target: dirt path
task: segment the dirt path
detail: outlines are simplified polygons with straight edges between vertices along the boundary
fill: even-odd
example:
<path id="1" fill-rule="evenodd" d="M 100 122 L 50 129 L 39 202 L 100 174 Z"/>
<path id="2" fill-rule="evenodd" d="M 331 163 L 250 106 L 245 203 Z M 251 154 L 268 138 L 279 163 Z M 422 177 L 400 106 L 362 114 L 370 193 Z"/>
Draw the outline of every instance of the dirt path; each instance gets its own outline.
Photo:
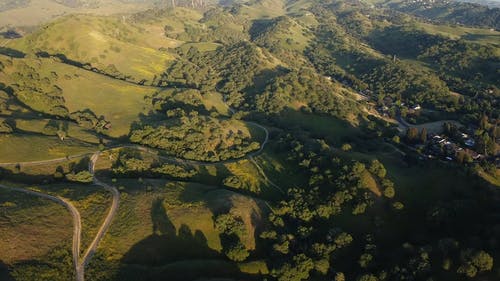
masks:
<path id="1" fill-rule="evenodd" d="M 0 163 L 0 167 L 2 166 L 6 167 L 7 166 L 13 166 L 17 165 L 30 166 L 44 165 L 53 163 L 57 163 L 66 161 L 79 158 L 86 156 L 92 155 L 94 153 L 83 153 L 81 154 L 80 154 L 64 157 L 45 160 L 36 161 L 16 162 L 10 162 Z"/>
<path id="2" fill-rule="evenodd" d="M 81 218 L 80 214 L 74 205 L 66 199 L 22 188 L 9 187 L 4 185 L 0 185 L 0 188 L 21 192 L 50 200 L 62 205 L 69 210 L 73 217 L 74 226 L 72 251 L 73 253 L 73 261 L 77 281 L 84 281 L 85 268 L 88 264 L 95 253 L 99 243 L 102 239 L 109 228 L 113 219 L 118 211 L 120 195 L 117 189 L 102 182 L 95 177 L 94 172 L 95 163 L 98 159 L 100 152 L 97 152 L 92 155 L 89 165 L 89 171 L 94 177 L 94 184 L 100 186 L 101 186 L 112 194 L 112 204 L 108 213 L 97 233 L 94 239 L 87 249 L 83 257 L 80 260 L 81 232 Z M 46 163 L 50 163 L 56 160 L 54 159 L 43 162 Z M 36 164 L 41 164 L 39 160 Z"/>
<path id="3" fill-rule="evenodd" d="M 102 151 L 107 151 L 116 149 L 127 148 L 131 148 L 139 150 L 145 152 L 157 155 L 161 159 L 178 163 L 198 165 L 210 165 L 227 164 L 234 163 L 246 158 L 250 157 L 254 157 L 262 153 L 269 140 L 269 131 L 263 126 L 259 124 L 252 122 L 248 121 L 247 123 L 251 124 L 263 130 L 265 134 L 265 139 L 261 144 L 259 150 L 252 152 L 247 155 L 240 158 L 225 160 L 214 162 L 209 162 L 193 160 L 183 159 L 172 156 L 160 156 L 158 150 L 138 145 L 118 145 L 107 149 Z M 65 157 L 43 160 L 37 161 L 15 162 L 6 162 L 0 163 L 0 167 L 5 167 L 18 165 L 23 166 L 29 166 L 44 165 L 53 163 L 57 163 L 92 155 L 94 155 L 98 152 L 92 152 L 88 153 L 85 153 L 73 155 Z"/>
<path id="4" fill-rule="evenodd" d="M 96 178 L 94 172 L 96 163 L 101 152 L 97 152 L 92 155 L 91 160 L 89 163 L 89 171 L 93 176 L 93 184 L 101 186 L 112 194 L 112 204 L 108 213 L 103 223 L 99 229 L 94 239 L 87 249 L 83 257 L 79 261 L 76 267 L 77 281 L 84 281 L 85 277 L 85 268 L 89 263 L 96 251 L 97 247 L 109 228 L 113 219 L 117 212 L 119 205 L 120 194 L 116 188 L 108 185 L 102 182 Z"/>
<path id="5" fill-rule="evenodd" d="M 74 227 L 73 234 L 72 250 L 73 258 L 73 262 L 77 276 L 79 275 L 79 257 L 81 233 L 81 219 L 80 214 L 74 205 L 66 199 L 61 197 L 58 197 L 26 189 L 13 187 L 9 187 L 4 185 L 0 185 L 0 188 L 25 193 L 31 195 L 36 196 L 47 199 L 64 206 L 65 208 L 69 210 L 73 218 L 73 223 Z M 83 279 L 76 279 L 79 281 L 83 281 Z"/>
<path id="6" fill-rule="evenodd" d="M 17 188 L 11 188 L 0 185 L 0 187 L 18 191 L 49 199 L 65 206 L 72 213 L 74 221 L 73 250 L 73 261 L 75 266 L 76 278 L 77 281 L 84 281 L 85 277 L 85 268 L 89 263 L 95 253 L 100 242 L 108 230 L 119 208 L 120 194 L 116 188 L 101 181 L 95 177 L 95 166 L 102 151 L 92 153 L 87 153 L 69 156 L 67 157 L 36 161 L 8 163 L 0 163 L 0 167 L 13 166 L 13 165 L 30 166 L 51 164 L 91 155 L 88 171 L 92 174 L 94 184 L 102 187 L 112 194 L 112 203 L 108 213 L 97 233 L 94 239 L 85 252 L 82 258 L 79 257 L 81 241 L 81 220 L 79 212 L 70 202 L 65 199 L 29 190 Z M 160 156 L 157 150 L 137 145 L 121 145 L 114 147 L 109 147 L 106 151 L 123 148 L 131 148 L 156 155 L 160 159 L 182 164 L 190 164 L 206 166 L 224 164 L 234 163 L 246 158 L 255 165 L 261 175 L 269 185 L 284 193 L 282 189 L 268 178 L 261 166 L 255 161 L 254 157 L 262 153 L 269 140 L 269 133 L 268 129 L 261 125 L 253 122 L 247 122 L 263 130 L 265 134 L 265 138 L 258 150 L 248 154 L 242 158 L 225 160 L 216 162 L 207 162 L 192 160 L 187 160 L 174 157 L 164 156 Z"/>

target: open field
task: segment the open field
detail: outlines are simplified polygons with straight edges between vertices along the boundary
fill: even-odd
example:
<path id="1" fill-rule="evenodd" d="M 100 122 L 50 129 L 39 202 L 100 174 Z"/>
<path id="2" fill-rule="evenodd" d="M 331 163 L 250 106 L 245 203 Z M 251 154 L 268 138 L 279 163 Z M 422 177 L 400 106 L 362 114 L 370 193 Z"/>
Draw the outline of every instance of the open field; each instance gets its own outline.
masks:
<path id="1" fill-rule="evenodd" d="M 129 83 L 79 68 L 62 63 L 56 62 L 50 59 L 15 59 L 13 68 L 9 68 L 4 74 L 0 74 L 0 78 L 10 83 L 14 83 L 13 78 L 10 76 L 21 63 L 25 63 L 30 66 L 34 67 L 42 76 L 49 77 L 53 71 L 58 77 L 55 84 L 62 89 L 62 94 L 65 100 L 65 105 L 70 112 L 88 109 L 92 110 L 97 116 L 104 116 L 106 120 L 110 121 L 112 127 L 107 133 L 113 137 L 117 137 L 128 134 L 132 123 L 139 120 L 139 115 L 148 113 L 148 104 L 144 100 L 144 96 L 154 93 L 156 89 L 152 87 L 140 86 Z"/>
<path id="2" fill-rule="evenodd" d="M 260 165 L 266 174 L 268 178 L 272 180 L 273 182 L 278 183 L 281 188 L 285 190 L 289 188 L 296 187 L 305 186 L 307 183 L 307 179 L 300 174 L 295 172 L 294 168 L 289 165 L 285 159 L 287 155 L 277 153 L 270 148 L 266 148 L 261 155 L 255 158 L 256 162 Z M 274 196 L 281 194 L 275 192 Z"/>
<path id="3" fill-rule="evenodd" d="M 255 19 L 270 18 L 281 16 L 285 14 L 286 12 L 285 8 L 284 1 L 278 0 L 262 0 L 264 1 L 255 2 L 258 4 L 250 5 L 243 4 L 241 8 L 240 14 L 251 19 Z"/>
<path id="4" fill-rule="evenodd" d="M 304 52 L 309 43 L 312 38 L 311 33 L 298 22 L 290 18 L 286 18 L 285 20 L 280 20 L 280 25 L 272 28 L 265 35 L 265 41 L 276 45 L 285 50 L 293 50 L 299 52 Z"/>
<path id="5" fill-rule="evenodd" d="M 63 122 L 67 128 L 67 137 L 72 138 L 86 142 L 95 144 L 99 144 L 99 139 L 96 134 L 89 131 L 70 122 Z M 56 120 L 50 119 L 22 119 L 18 118 L 14 120 L 15 124 L 15 128 L 20 130 L 33 133 L 43 133 L 43 128 L 50 122 Z"/>
<path id="6" fill-rule="evenodd" d="M 299 111 L 288 111 L 283 118 L 283 122 L 292 126 L 297 126 L 313 134 L 318 134 L 326 136 L 331 141 L 337 144 L 339 144 L 344 137 L 354 137 L 359 130 L 347 122 L 333 117 L 308 114 L 303 113 Z"/>
<path id="7" fill-rule="evenodd" d="M 40 191 L 69 199 L 78 210 L 80 213 L 82 224 L 81 249 L 81 256 L 94 238 L 108 211 L 111 201 L 110 194 L 100 187 L 92 185 L 77 184 L 59 183 L 61 184 L 42 185 L 37 187 Z"/>
<path id="8" fill-rule="evenodd" d="M 443 121 L 438 121 L 420 124 L 416 125 L 410 124 L 408 124 L 409 127 L 413 127 L 417 128 L 421 131 L 424 127 L 426 129 L 428 133 L 437 134 L 439 134 L 443 132 L 443 127 L 444 123 L 451 123 L 458 127 L 459 128 L 464 126 L 460 123 L 456 121 L 452 120 L 441 120 Z M 407 131 L 406 130 L 405 127 L 400 124 L 399 123 L 400 128 L 401 128 L 403 133 Z"/>
<path id="9" fill-rule="evenodd" d="M 222 45 L 216 43 L 210 42 L 204 42 L 200 43 L 186 43 L 180 46 L 180 48 L 186 51 L 193 47 L 197 49 L 198 51 L 202 52 L 213 51 L 217 49 L 217 48 Z"/>
<path id="10" fill-rule="evenodd" d="M 71 245 L 72 227 L 72 221 L 71 216 L 63 206 L 48 200 L 28 195 L 18 192 L 0 189 L 0 237 L 0 259 L 5 263 L 10 264 L 21 261 L 32 260 L 36 260 L 48 254 L 54 248 L 62 247 L 70 249 Z"/>
<path id="11" fill-rule="evenodd" d="M 135 81 L 152 81 L 163 72 L 167 62 L 174 57 L 169 54 L 148 46 L 142 39 L 130 34 L 142 34 L 137 28 L 126 24 L 118 17 L 104 17 L 85 15 L 76 15 L 62 18 L 23 38 L 17 39 L 10 43 L 10 47 L 26 52 L 40 51 L 55 55 L 60 54 L 65 55 L 68 59 L 82 63 L 89 63 L 94 67 L 113 75 L 123 76 Z M 73 32 L 67 33 L 67 29 Z"/>
<path id="12" fill-rule="evenodd" d="M 95 151 L 96 147 L 81 142 L 69 139 L 61 142 L 58 137 L 41 136 L 37 135 L 13 134 L 8 135 L 0 135 L 0 162 L 18 162 L 35 161 L 58 158 L 91 152 Z M 33 145 L 35 143 L 38 145 Z"/>
<path id="13" fill-rule="evenodd" d="M 196 258 L 200 259 L 219 257 L 222 248 L 218 231 L 214 229 L 213 215 L 229 211 L 234 214 L 242 217 L 248 231 L 246 236 L 241 238 L 248 249 L 255 248 L 254 230 L 260 222 L 253 219 L 259 216 L 261 211 L 255 200 L 223 189 L 190 183 L 180 183 L 149 179 L 139 180 L 118 179 L 114 184 L 122 191 L 122 205 L 109 233 L 102 242 L 101 248 L 103 252 L 113 260 L 123 259 L 127 263 L 150 265 L 159 265 L 179 260 Z"/>

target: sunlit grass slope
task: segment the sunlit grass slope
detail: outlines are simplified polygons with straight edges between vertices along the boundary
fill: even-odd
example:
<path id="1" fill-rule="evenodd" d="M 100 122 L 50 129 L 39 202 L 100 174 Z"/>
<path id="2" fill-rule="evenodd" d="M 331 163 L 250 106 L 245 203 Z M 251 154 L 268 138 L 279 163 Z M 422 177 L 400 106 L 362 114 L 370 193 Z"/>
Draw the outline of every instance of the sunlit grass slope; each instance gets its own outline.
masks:
<path id="1" fill-rule="evenodd" d="M 119 17 L 102 17 L 86 15 L 75 15 L 65 17 L 47 25 L 36 32 L 12 43 L 11 47 L 27 52 L 46 52 L 50 54 L 63 54 L 69 59 L 83 63 L 88 63 L 92 66 L 110 74 L 124 76 L 131 80 L 138 81 L 151 81 L 163 72 L 166 63 L 173 58 L 171 54 L 157 50 L 158 43 L 150 45 L 144 39 L 148 34 L 141 31 L 139 27 L 128 24 Z M 151 29 L 152 34 L 161 35 L 158 30 Z"/>

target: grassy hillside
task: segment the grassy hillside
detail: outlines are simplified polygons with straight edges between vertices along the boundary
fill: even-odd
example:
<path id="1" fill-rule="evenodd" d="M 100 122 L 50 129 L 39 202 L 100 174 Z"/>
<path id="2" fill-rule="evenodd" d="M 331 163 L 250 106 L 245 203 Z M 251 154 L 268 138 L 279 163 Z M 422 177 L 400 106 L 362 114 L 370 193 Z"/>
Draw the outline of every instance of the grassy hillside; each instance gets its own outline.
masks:
<path id="1" fill-rule="evenodd" d="M 14 59 L 12 67 L 6 69 L 4 73 L 0 73 L 2 80 L 8 83 L 17 83 L 12 74 L 19 70 L 21 64 L 33 67 L 40 76 L 44 77 L 56 77 L 51 79 L 62 91 L 62 95 L 64 98 L 64 106 L 71 112 L 80 111 L 88 109 L 98 116 L 104 116 L 105 119 L 111 122 L 111 127 L 109 130 L 109 135 L 116 137 L 128 134 L 131 125 L 134 121 L 138 121 L 141 113 L 147 113 L 148 107 L 144 99 L 145 96 L 156 92 L 154 88 L 135 85 L 76 67 L 48 59 Z M 35 100 L 27 100 L 27 105 L 43 112 L 47 109 L 45 104 L 35 104 Z"/>
<path id="2" fill-rule="evenodd" d="M 45 23 L 63 15 L 70 14 L 77 14 L 81 13 L 106 15 L 115 14 L 135 12 L 147 9 L 152 5 L 138 2 L 134 3 L 126 3 L 117 0 L 107 1 L 91 1 L 99 4 L 93 6 L 81 7 L 73 7 L 61 4 L 56 1 L 52 0 L 22 1 L 24 0 L 7 0 L 0 10 L 0 27 L 11 26 L 33 26 Z"/>
<path id="3" fill-rule="evenodd" d="M 37 133 L 42 134 L 45 132 L 44 128 L 55 120 L 51 119 L 33 119 L 15 118 L 15 125 L 16 129 L 30 133 Z M 92 132 L 73 123 L 67 121 L 63 126 L 67 127 L 67 137 L 74 139 L 80 140 L 88 143 L 95 144 L 99 144 L 99 139 L 94 132 Z"/>
<path id="4" fill-rule="evenodd" d="M 284 15 L 286 11 L 285 8 L 285 1 L 281 0 L 256 0 L 254 1 L 250 1 L 242 5 L 239 11 L 240 15 L 251 19 L 255 19 L 272 18 Z"/>
<path id="5" fill-rule="evenodd" d="M 102 189 L 101 187 L 81 184 L 52 184 L 48 185 L 42 185 L 36 187 L 39 191 L 63 197 L 69 199 L 79 212 L 81 217 L 82 224 L 81 251 L 82 256 L 94 238 L 103 221 L 109 210 L 109 206 L 111 201 L 111 197 L 110 193 Z"/>
<path id="6" fill-rule="evenodd" d="M 14 134 L 0 135 L 0 162 L 6 163 L 17 162 L 37 161 L 58 158 L 63 158 L 67 156 L 91 152 L 95 151 L 95 147 L 76 140 L 71 140 L 61 141 L 56 137 L 39 136 L 35 135 Z"/>
<path id="7" fill-rule="evenodd" d="M 67 210 L 60 205 L 48 200 L 30 196 L 22 193 L 0 189 L 0 210 L 2 214 L 0 218 L 0 233 L 2 237 L 0 244 L 0 260 L 8 264 L 24 261 L 30 261 L 42 260 L 53 248 L 65 248 L 70 249 L 71 245 L 72 229 L 72 223 L 71 216 Z"/>
<path id="8" fill-rule="evenodd" d="M 500 32 L 494 30 L 482 28 L 475 28 L 460 26 L 440 25 L 436 25 L 420 22 L 416 25 L 421 28 L 425 31 L 431 34 L 440 35 L 446 36 L 455 39 L 460 39 L 483 44 L 491 44 L 499 46 L 500 42 Z"/>
<path id="9" fill-rule="evenodd" d="M 214 228 L 214 215 L 228 212 L 242 218 L 245 224 L 246 235 L 241 238 L 247 249 L 251 250 L 255 248 L 255 229 L 260 223 L 261 210 L 257 202 L 250 198 L 221 189 L 197 184 L 166 182 L 162 180 L 153 180 L 145 179 L 141 181 L 133 180 L 119 180 L 114 184 L 122 187 L 122 205 L 117 218 L 111 227 L 110 234 L 104 239 L 100 252 L 111 262 L 121 261 L 124 271 L 128 264 L 132 266 L 154 267 L 172 264 L 171 270 L 181 266 L 174 263 L 183 261 L 189 264 L 198 262 L 214 260 L 223 261 L 220 233 Z M 150 274 L 156 270 L 150 270 Z"/>
<path id="10" fill-rule="evenodd" d="M 68 16 L 46 26 L 40 31 L 12 43 L 11 47 L 27 52 L 46 52 L 53 55 L 62 54 L 71 60 L 90 65 L 112 75 L 129 79 L 135 81 L 146 81 L 150 82 L 163 71 L 166 63 L 173 56 L 161 51 L 143 44 L 143 40 L 128 36 L 128 34 L 142 34 L 137 28 L 131 28 L 118 17 L 110 17 L 106 18 L 93 16 Z M 73 30 L 71 34 L 65 33 L 69 29 Z M 137 44 L 134 42 L 142 42 Z"/>
<path id="11" fill-rule="evenodd" d="M 188 8 L 191 2 L 178 0 L 176 9 L 154 9 L 139 13 L 104 16 L 84 14 L 63 16 L 20 38 L 1 42 L 0 54 L 0 162 L 14 162 L 0 172 L 0 179 L 32 183 L 42 192 L 66 197 L 80 210 L 83 221 L 83 249 L 90 243 L 110 206 L 111 194 L 99 185 L 70 183 L 79 171 L 88 182 L 89 155 L 63 160 L 68 155 L 100 151 L 94 177 L 118 190 L 121 203 L 85 272 L 87 280 L 125 281 L 158 280 L 270 280 L 274 281 L 329 280 L 498 280 L 499 193 L 493 186 L 498 180 L 493 157 L 497 151 L 498 87 L 495 77 L 499 47 L 497 31 L 432 24 L 401 13 L 353 1 L 267 0 L 225 1 L 223 6 Z M 16 281 L 35 280 L 40 276 L 52 281 L 73 280 L 66 232 L 70 217 L 59 208 L 0 190 L 0 236 L 9 240 L 0 243 L 0 272 L 6 263 Z M 488 155 L 482 160 L 436 157 L 432 159 L 425 154 L 433 133 L 443 134 L 443 122 L 450 120 L 467 128 L 447 128 L 449 141 L 459 146 L 462 130 L 477 141 L 474 149 Z M 397 131 L 400 118 L 422 124 L 415 138 Z M 65 1 L 60 9 L 93 9 L 92 1 Z M 62 158 L 62 162 L 19 166 L 16 162 Z M 450 148 L 445 146 L 434 149 L 440 153 Z M 30 210 L 37 221 L 29 221 Z M 49 235 L 51 223 L 56 237 Z"/>

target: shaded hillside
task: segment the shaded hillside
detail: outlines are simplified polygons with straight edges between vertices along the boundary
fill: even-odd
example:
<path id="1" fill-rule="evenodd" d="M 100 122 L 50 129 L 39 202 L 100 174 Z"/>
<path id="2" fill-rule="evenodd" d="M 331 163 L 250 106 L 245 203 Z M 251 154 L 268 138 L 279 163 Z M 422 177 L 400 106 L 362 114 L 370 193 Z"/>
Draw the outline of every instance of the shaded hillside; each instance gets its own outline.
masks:
<path id="1" fill-rule="evenodd" d="M 389 4 L 387 5 L 391 8 L 403 12 L 412 14 L 432 21 L 443 22 L 460 25 L 486 27 L 493 28 L 499 31 L 500 27 L 500 8 L 496 7 L 489 7 L 474 3 L 447 1 L 436 1 L 438 2 L 425 1 L 419 2 L 403 1 Z"/>

